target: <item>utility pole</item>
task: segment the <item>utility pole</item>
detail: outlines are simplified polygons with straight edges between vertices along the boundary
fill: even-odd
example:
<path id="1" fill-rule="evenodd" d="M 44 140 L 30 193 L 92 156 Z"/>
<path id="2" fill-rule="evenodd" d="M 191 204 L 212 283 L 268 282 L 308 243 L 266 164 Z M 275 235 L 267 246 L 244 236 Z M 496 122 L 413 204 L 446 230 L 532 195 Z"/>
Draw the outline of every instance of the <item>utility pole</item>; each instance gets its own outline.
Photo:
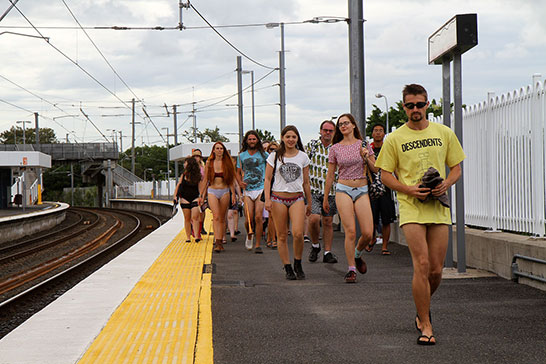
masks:
<path id="1" fill-rule="evenodd" d="M 39 127 L 39 115 L 38 113 L 34 113 L 35 121 L 35 144 L 40 144 Z"/>
<path id="2" fill-rule="evenodd" d="M 174 145 L 175 147 L 178 143 L 177 132 L 177 109 L 176 105 L 173 105 L 173 112 L 174 132 L 173 131 L 174 138 Z M 175 181 L 179 180 L 178 179 L 179 174 L 179 170 L 178 161 L 175 161 L 174 168 L 175 166 Z"/>
<path id="3" fill-rule="evenodd" d="M 349 48 L 350 70 L 350 108 L 351 112 L 356 119 L 359 127 L 361 131 L 365 131 L 366 126 L 365 115 L 365 86 L 364 57 L 364 35 L 363 26 L 364 22 L 363 13 L 363 0 L 348 0 L 349 16 Z"/>
<path id="4" fill-rule="evenodd" d="M 255 109 L 254 90 L 254 71 L 250 71 L 251 77 L 251 83 L 252 109 L 252 130 L 255 130 Z"/>
<path id="5" fill-rule="evenodd" d="M 132 149 L 131 156 L 132 154 L 131 170 L 134 175 L 135 173 L 135 100 L 133 97 L 132 102 Z"/>
<path id="6" fill-rule="evenodd" d="M 239 149 L 243 148 L 242 147 L 243 133 L 243 105 L 242 82 L 242 61 L 241 56 L 237 56 L 237 78 L 238 100 L 238 109 L 239 131 Z"/>
<path id="7" fill-rule="evenodd" d="M 197 126 L 196 119 L 195 106 L 195 102 L 193 102 L 192 105 L 192 113 L 193 125 L 193 129 L 194 143 L 197 143 Z"/>
<path id="8" fill-rule="evenodd" d="M 38 182 L 37 188 L 38 190 L 38 199 L 37 204 L 40 205 L 42 204 L 42 186 L 43 182 L 42 175 L 42 168 L 37 168 Z M 39 115 L 38 113 L 34 113 L 35 119 L 35 144 L 38 145 L 40 144 L 39 127 Z"/>
<path id="9" fill-rule="evenodd" d="M 281 50 L 279 54 L 279 73 L 280 95 L 280 126 L 281 132 L 286 125 L 286 96 L 285 85 L 286 87 L 285 80 L 285 55 L 284 32 L 284 23 L 280 23 L 281 39 Z"/>
<path id="10" fill-rule="evenodd" d="M 169 165 L 170 167 L 169 160 L 169 142 L 168 144 L 169 136 L 169 131 L 168 127 L 161 128 L 166 130 L 166 144 L 167 162 L 166 179 L 168 196 L 167 197 L 169 200 L 170 196 L 170 192 L 169 173 Z"/>
<path id="11" fill-rule="evenodd" d="M 123 135 L 122 137 L 122 132 L 123 131 L 119 130 L 120 146 L 120 151 L 122 154 L 123 150 L 123 145 L 122 139 Z"/>

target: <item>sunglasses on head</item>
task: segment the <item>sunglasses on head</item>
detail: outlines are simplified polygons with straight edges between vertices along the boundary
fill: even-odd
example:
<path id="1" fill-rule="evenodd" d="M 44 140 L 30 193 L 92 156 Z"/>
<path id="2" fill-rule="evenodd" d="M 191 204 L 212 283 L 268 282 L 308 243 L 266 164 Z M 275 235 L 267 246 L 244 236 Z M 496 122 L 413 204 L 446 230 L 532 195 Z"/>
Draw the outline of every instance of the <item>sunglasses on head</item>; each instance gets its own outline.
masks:
<path id="1" fill-rule="evenodd" d="M 427 102 L 419 102 L 415 103 L 409 102 L 410 103 L 405 103 L 404 106 L 408 109 L 412 110 L 415 107 L 420 108 L 418 109 L 425 107 L 427 104 Z"/>

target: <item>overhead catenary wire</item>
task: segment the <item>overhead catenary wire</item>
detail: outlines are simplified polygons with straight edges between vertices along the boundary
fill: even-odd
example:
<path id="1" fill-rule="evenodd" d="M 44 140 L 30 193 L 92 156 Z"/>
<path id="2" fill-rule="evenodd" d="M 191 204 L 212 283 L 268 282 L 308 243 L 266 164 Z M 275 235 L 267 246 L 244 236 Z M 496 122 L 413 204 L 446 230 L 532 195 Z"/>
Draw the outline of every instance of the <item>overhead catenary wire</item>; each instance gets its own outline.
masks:
<path id="1" fill-rule="evenodd" d="M 206 19 L 190 2 L 190 6 L 209 27 L 228 44 L 235 50 L 244 57 L 257 65 L 267 69 L 273 70 L 277 70 L 277 68 L 267 66 L 255 60 L 248 56 L 240 50 L 228 40 L 211 24 Z"/>
<path id="2" fill-rule="evenodd" d="M 84 29 L 79 21 L 68 5 L 65 1 L 66 0 L 61 0 L 73 18 L 80 28 L 81 29 L 98 52 L 112 71 L 118 78 L 127 88 L 133 95 L 137 100 L 141 100 L 129 86 L 125 81 L 114 68 L 101 51 L 93 40 L 89 35 L 85 29 Z"/>
<path id="3" fill-rule="evenodd" d="M 127 108 L 132 110 L 132 107 L 129 105 L 101 82 L 77 62 L 75 61 L 61 50 L 51 43 L 49 39 L 45 37 L 39 30 L 26 16 L 15 4 L 14 7 L 19 13 L 29 24 L 50 46 L 67 59 L 98 84 L 123 104 Z M 157 130 L 155 124 L 151 118 L 149 118 L 149 122 L 151 122 Z M 135 114 L 144 120 L 146 119 L 138 113 Z"/>

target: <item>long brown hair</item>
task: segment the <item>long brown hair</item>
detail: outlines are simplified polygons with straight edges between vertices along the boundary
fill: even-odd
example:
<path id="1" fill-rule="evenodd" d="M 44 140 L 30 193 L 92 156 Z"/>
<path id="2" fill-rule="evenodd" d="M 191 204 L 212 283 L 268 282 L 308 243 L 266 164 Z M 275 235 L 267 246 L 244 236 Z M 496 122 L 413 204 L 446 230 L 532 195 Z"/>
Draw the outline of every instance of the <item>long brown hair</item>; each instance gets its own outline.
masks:
<path id="1" fill-rule="evenodd" d="M 206 175 L 207 181 L 211 184 L 214 180 L 214 167 L 213 163 L 216 157 L 214 151 L 215 145 L 220 144 L 223 149 L 222 159 L 222 163 L 223 177 L 224 181 L 228 186 L 232 184 L 234 180 L 235 176 L 235 168 L 232 160 L 230 156 L 229 152 L 225 146 L 222 142 L 216 142 L 212 148 L 211 154 L 207 161 L 206 168 L 207 168 Z"/>
<path id="2" fill-rule="evenodd" d="M 191 183 L 192 184 L 198 184 L 201 180 L 201 172 L 199 164 L 195 158 L 194 157 L 190 157 L 186 159 L 186 166 L 183 173 L 185 179 Z"/>
<path id="3" fill-rule="evenodd" d="M 283 140 L 282 139 L 285 134 L 289 131 L 293 131 L 297 136 L 298 138 L 296 146 L 296 149 L 301 150 L 299 151 L 305 152 L 301 139 L 298 129 L 293 125 L 287 125 L 281 132 L 281 141 L 279 146 L 276 152 L 276 158 L 282 162 L 283 164 L 284 162 L 283 156 L 286 151 L 286 148 Z"/>
<path id="4" fill-rule="evenodd" d="M 340 115 L 337 120 L 335 132 L 332 142 L 332 145 L 338 143 L 343 139 L 343 135 L 340 130 L 339 123 L 341 118 L 346 116 L 355 127 L 353 130 L 354 137 L 359 140 L 363 140 L 362 136 L 361 135 L 355 118 L 352 114 L 348 113 L 347 113 Z"/>

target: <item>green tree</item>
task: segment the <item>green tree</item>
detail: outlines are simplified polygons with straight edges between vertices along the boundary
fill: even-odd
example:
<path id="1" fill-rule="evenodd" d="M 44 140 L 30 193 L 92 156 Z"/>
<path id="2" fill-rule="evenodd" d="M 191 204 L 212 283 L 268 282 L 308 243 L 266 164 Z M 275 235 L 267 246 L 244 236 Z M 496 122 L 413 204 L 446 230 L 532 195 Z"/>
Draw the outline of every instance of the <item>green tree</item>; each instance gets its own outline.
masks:
<path id="1" fill-rule="evenodd" d="M 403 107 L 402 101 L 398 101 L 396 104 L 396 108 L 390 107 L 389 110 L 389 127 L 392 131 L 393 126 L 397 128 L 403 125 L 408 119 Z M 373 104 L 373 109 L 370 115 L 367 119 L 366 131 L 366 135 L 371 137 L 373 125 L 380 123 L 386 125 L 386 114 L 379 109 L 377 105 Z M 426 111 L 427 116 L 432 113 L 435 117 L 441 116 L 443 112 L 442 109 L 442 100 L 439 102 L 433 99 Z M 451 103 L 451 110 L 453 110 L 453 103 Z M 466 108 L 466 105 L 462 105 L 463 108 Z"/>
<path id="2" fill-rule="evenodd" d="M 276 141 L 276 139 L 275 137 L 270 131 L 266 130 L 256 129 L 257 134 L 259 135 L 260 139 L 262 142 L 267 141 L 271 142 L 272 141 Z"/>
<path id="3" fill-rule="evenodd" d="M 23 143 L 23 131 L 22 127 L 14 127 L 14 126 L 10 129 L 0 133 L 0 143 L 5 144 L 15 144 L 16 140 L 18 145 Z M 40 143 L 45 144 L 49 144 L 58 143 L 54 130 L 50 128 L 40 128 Z M 36 140 L 36 134 L 34 128 L 25 128 L 25 144 L 35 144 Z"/>
<path id="4" fill-rule="evenodd" d="M 146 145 L 141 147 L 135 147 L 135 174 L 144 179 L 144 172 L 146 169 L 146 179 L 151 180 L 153 175 L 157 179 L 164 179 L 164 172 L 166 171 L 167 155 L 167 150 L 166 146 L 151 145 L 153 146 Z M 127 149 L 126 151 L 120 154 L 118 163 L 128 170 L 131 170 L 131 149 Z M 169 169 L 174 172 L 174 162 L 169 162 Z"/>
<path id="5" fill-rule="evenodd" d="M 218 127 L 214 129 L 210 129 L 206 128 L 203 132 L 190 126 L 190 129 L 183 132 L 182 136 L 192 143 L 201 142 L 201 143 L 206 142 L 218 142 L 216 141 L 225 142 L 229 142 L 229 138 L 221 134 Z M 194 138 L 194 129 L 195 133 L 196 138 Z"/>

